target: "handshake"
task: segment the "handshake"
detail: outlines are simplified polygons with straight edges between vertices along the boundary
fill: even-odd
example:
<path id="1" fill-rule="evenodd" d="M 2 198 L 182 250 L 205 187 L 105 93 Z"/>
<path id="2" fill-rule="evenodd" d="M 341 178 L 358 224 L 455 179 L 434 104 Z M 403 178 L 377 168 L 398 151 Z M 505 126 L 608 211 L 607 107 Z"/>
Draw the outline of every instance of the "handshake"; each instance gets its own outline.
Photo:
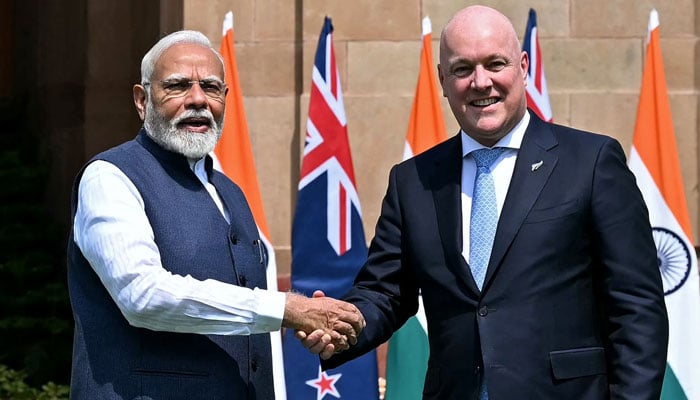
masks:
<path id="1" fill-rule="evenodd" d="M 312 299 L 296 293 L 287 293 L 286 303 L 282 327 L 295 329 L 295 336 L 312 354 L 319 354 L 322 359 L 328 359 L 334 354 L 348 349 L 350 345 L 356 345 L 359 336 L 366 324 L 363 316 L 359 310 L 352 304 L 328 297 L 321 291 L 315 291 Z"/>

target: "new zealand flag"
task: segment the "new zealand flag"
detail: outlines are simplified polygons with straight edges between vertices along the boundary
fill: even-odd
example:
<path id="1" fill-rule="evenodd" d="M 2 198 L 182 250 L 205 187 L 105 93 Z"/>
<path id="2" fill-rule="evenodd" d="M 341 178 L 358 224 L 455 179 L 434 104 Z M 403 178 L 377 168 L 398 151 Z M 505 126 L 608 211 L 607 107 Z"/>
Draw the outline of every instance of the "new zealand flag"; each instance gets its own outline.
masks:
<path id="1" fill-rule="evenodd" d="M 297 202 L 292 231 L 292 258 L 291 281 L 293 290 L 311 296 L 314 290 L 323 290 L 327 296 L 338 297 L 350 289 L 356 274 L 366 260 L 367 252 L 348 139 L 340 79 L 335 59 L 332 36 L 333 28 L 330 18 L 326 17 L 320 36 L 315 58 L 304 149 Z M 373 351 L 334 370 L 321 371 L 319 357 L 308 352 L 294 336 L 294 332 L 288 330 L 285 334 L 284 349 L 285 371 L 288 400 L 328 399 L 332 397 L 357 400 L 378 398 L 377 354 Z"/>

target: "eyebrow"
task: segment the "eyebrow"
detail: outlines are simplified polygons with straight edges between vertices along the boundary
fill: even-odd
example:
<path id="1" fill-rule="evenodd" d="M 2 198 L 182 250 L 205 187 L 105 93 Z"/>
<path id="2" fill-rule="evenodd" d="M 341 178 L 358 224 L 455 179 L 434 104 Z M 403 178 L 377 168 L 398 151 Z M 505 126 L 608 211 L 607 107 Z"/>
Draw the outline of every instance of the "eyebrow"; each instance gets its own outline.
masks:
<path id="1" fill-rule="evenodd" d="M 504 53 L 494 53 L 478 59 L 476 63 L 484 61 L 487 62 L 492 61 L 497 59 L 510 60 L 513 58 Z M 460 56 L 453 57 L 448 57 L 447 60 L 450 66 L 459 63 L 474 64 L 474 60 L 466 57 Z"/>
<path id="2" fill-rule="evenodd" d="M 163 81 L 188 80 L 195 80 L 183 74 L 173 74 L 169 76 L 162 79 Z M 197 80 L 201 81 L 213 81 L 224 82 L 222 79 L 215 75 L 211 75 L 200 79 Z"/>

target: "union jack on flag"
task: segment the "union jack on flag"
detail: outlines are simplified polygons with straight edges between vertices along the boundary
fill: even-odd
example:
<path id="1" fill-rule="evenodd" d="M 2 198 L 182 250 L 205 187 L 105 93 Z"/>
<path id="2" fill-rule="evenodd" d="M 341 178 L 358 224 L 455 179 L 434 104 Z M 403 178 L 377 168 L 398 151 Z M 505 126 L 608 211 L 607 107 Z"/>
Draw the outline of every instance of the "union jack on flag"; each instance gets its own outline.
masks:
<path id="1" fill-rule="evenodd" d="M 355 276 L 366 260 L 367 250 L 362 223 L 359 199 L 356 189 L 340 80 L 334 52 L 332 36 L 333 28 L 330 18 L 326 17 L 318 43 L 312 77 L 306 133 L 295 214 L 292 229 L 292 255 L 291 282 L 293 290 L 309 296 L 316 290 L 321 290 L 328 296 L 339 298 L 352 287 Z M 294 331 L 285 332 L 284 351 L 287 398 L 291 400 L 323 399 L 328 397 L 376 400 L 378 396 L 378 380 L 376 352 L 372 352 L 330 371 L 321 371 L 319 357 L 308 352 L 294 336 Z"/>
<path id="2" fill-rule="evenodd" d="M 530 9 L 526 30 L 523 42 L 523 51 L 527 52 L 529 60 L 529 64 L 526 93 L 528 107 L 542 119 L 548 122 L 553 122 L 552 114 L 546 82 L 542 57 L 539 44 L 536 13 L 534 9 Z"/>
<path id="3" fill-rule="evenodd" d="M 315 58 L 313 73 L 305 142 L 299 187 L 300 192 L 321 175 L 327 174 L 328 185 L 327 190 L 327 239 L 339 257 L 351 248 L 352 230 L 350 219 L 352 206 L 360 213 L 360 204 L 356 189 L 353 168 L 347 135 L 346 122 L 340 78 L 338 73 L 332 41 L 332 24 L 327 16 Z M 328 25 L 328 34 L 324 31 Z"/>

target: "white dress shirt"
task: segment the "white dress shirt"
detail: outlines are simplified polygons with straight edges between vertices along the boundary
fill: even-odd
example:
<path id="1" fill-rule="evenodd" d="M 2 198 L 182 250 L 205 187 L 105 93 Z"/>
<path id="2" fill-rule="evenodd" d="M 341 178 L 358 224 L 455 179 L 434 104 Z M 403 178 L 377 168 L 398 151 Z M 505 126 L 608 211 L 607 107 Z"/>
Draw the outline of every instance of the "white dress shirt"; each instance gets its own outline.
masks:
<path id="1" fill-rule="evenodd" d="M 506 149 L 491 166 L 491 172 L 493 177 L 497 202 L 497 211 L 500 216 L 512 176 L 518 152 L 530 119 L 529 113 L 526 111 L 522 120 L 506 135 L 497 142 L 492 148 L 501 147 Z M 461 196 L 462 218 L 463 244 L 462 255 L 469 264 L 470 240 L 470 223 L 471 209 L 476 170 L 476 163 L 471 153 L 479 149 L 488 148 L 469 137 L 465 132 L 461 131 L 462 152 L 463 156 L 461 179 Z"/>
<path id="2" fill-rule="evenodd" d="M 145 212 L 143 199 L 134 185 L 122 171 L 109 162 L 98 160 L 87 166 L 80 181 L 78 195 L 78 204 L 73 227 L 74 240 L 130 324 L 134 326 L 155 330 L 203 334 L 244 335 L 280 330 L 285 306 L 286 295 L 281 292 L 246 288 L 210 279 L 203 281 L 169 272 L 163 266 L 152 228 Z M 214 186 L 208 182 L 203 160 L 190 163 L 196 175 L 205 186 L 227 221 L 229 216 Z"/>

